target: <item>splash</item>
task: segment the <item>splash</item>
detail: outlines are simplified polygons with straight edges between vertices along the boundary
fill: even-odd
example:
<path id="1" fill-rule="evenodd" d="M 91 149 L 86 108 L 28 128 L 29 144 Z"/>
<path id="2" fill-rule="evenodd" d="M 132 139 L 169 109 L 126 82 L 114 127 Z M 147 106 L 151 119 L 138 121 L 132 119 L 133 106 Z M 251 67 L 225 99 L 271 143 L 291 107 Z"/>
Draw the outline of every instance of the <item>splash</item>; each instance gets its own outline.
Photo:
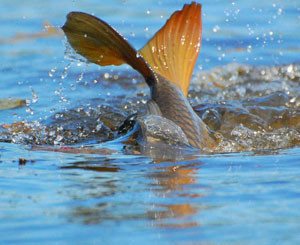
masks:
<path id="1" fill-rule="evenodd" d="M 258 67 L 254 67 L 241 64 L 228 64 L 230 65 L 215 68 L 210 71 L 198 73 L 193 83 L 190 98 L 193 104 L 197 105 L 195 109 L 205 122 L 214 130 L 220 133 L 224 138 L 218 147 L 217 151 L 224 152 L 253 151 L 276 149 L 289 148 L 299 146 L 300 140 L 300 91 L 299 87 L 300 77 L 300 64 L 291 64 L 280 66 Z"/>
<path id="2" fill-rule="evenodd" d="M 189 93 L 189 99 L 197 113 L 209 127 L 220 135 L 221 140 L 215 152 L 220 152 L 261 151 L 296 147 L 300 145 L 300 64 L 290 64 L 279 66 L 267 66 L 257 67 L 234 63 L 225 66 L 217 67 L 209 71 L 203 71 L 195 74 Z M 84 76 L 89 86 L 99 86 L 104 83 L 106 87 L 117 86 L 118 94 L 111 93 L 108 97 L 105 92 L 101 98 L 91 98 L 89 103 L 54 113 L 49 120 L 29 122 L 25 121 L 17 125 L 1 126 L 0 141 L 28 144 L 37 144 L 60 145 L 84 143 L 100 143 L 113 140 L 119 137 L 118 130 L 123 121 L 132 114 L 145 109 L 145 105 L 148 99 L 148 93 L 145 89 L 144 83 L 142 79 L 129 72 L 125 74 L 118 73 L 116 79 L 114 73 L 110 71 L 110 77 L 106 78 L 106 71 L 95 78 L 92 74 L 86 73 Z M 70 65 L 66 65 L 68 74 L 73 72 L 68 70 Z M 150 132 L 155 135 L 155 130 Z"/>

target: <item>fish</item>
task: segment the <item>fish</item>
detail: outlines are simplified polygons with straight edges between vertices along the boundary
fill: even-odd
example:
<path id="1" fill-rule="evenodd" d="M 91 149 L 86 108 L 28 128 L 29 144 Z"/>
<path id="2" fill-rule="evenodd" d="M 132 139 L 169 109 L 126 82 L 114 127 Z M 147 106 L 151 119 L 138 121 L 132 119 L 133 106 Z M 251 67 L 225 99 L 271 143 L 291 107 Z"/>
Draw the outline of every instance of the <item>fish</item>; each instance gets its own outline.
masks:
<path id="1" fill-rule="evenodd" d="M 173 129 L 175 136 L 178 140 L 191 147 L 205 151 L 214 149 L 218 143 L 218 135 L 211 130 L 207 126 L 195 112 L 187 99 L 188 91 L 191 77 L 200 51 L 202 30 L 202 20 L 201 13 L 202 5 L 193 1 L 189 4 L 185 4 L 182 9 L 174 12 L 162 28 L 158 30 L 150 40 L 140 50 L 136 50 L 127 40 L 106 22 L 92 15 L 81 12 L 71 12 L 67 15 L 67 19 L 62 28 L 72 48 L 79 54 L 84 57 L 90 62 L 103 66 L 128 64 L 142 75 L 150 90 L 151 99 L 148 102 L 148 114 L 143 118 L 139 120 L 143 130 L 147 132 L 147 122 L 156 123 L 163 122 L 164 125 L 170 125 Z M 165 137 L 173 137 L 172 134 L 165 133 Z M 170 131 L 167 126 L 161 130 Z M 153 137 L 147 137 L 151 140 Z"/>

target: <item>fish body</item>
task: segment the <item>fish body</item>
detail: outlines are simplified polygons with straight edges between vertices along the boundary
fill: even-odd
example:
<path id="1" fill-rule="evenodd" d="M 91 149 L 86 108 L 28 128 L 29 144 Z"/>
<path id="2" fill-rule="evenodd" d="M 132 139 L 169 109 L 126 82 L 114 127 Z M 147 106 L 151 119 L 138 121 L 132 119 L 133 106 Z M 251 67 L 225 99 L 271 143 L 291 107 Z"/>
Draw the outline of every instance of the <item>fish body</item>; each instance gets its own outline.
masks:
<path id="1" fill-rule="evenodd" d="M 68 14 L 66 23 L 62 28 L 75 51 L 92 62 L 102 66 L 109 65 L 119 65 L 126 63 L 142 74 L 151 91 L 151 101 L 148 113 L 155 116 L 151 122 L 158 122 L 161 117 L 161 126 L 168 123 L 174 128 L 175 138 L 184 141 L 181 143 L 186 144 L 185 139 L 187 140 L 188 145 L 201 150 L 213 149 L 216 145 L 217 140 L 214 135 L 197 115 L 187 100 L 187 96 L 190 79 L 200 50 L 202 26 L 201 15 L 201 5 L 192 1 L 192 3 L 184 5 L 183 9 L 174 13 L 166 23 L 141 50 L 137 51 L 116 31 L 105 22 L 89 14 L 78 12 L 72 12 Z M 143 134 L 146 135 L 147 126 L 145 120 L 140 118 Z M 173 127 L 173 123 L 180 128 Z M 165 127 L 159 127 L 163 131 Z M 148 116 L 148 121 L 152 118 Z"/>
<path id="2" fill-rule="evenodd" d="M 187 100 L 183 94 L 177 87 L 173 85 L 167 80 L 160 75 L 156 74 L 158 81 L 157 86 L 154 87 L 151 92 L 151 97 L 153 101 L 157 104 L 161 112 L 162 116 L 172 121 L 180 127 L 183 131 L 187 138 L 190 145 L 196 148 L 202 149 L 207 148 L 211 148 L 215 145 L 215 140 L 213 135 L 207 127 L 194 111 L 190 104 Z"/>

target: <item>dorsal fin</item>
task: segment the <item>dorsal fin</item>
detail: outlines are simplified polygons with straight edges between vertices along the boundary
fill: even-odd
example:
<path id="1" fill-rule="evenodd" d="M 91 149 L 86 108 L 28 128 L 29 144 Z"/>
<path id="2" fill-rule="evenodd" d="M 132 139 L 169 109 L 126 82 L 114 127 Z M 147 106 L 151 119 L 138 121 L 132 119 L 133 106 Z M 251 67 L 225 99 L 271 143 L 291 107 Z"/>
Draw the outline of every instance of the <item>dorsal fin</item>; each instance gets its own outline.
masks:
<path id="1" fill-rule="evenodd" d="M 105 22 L 91 15 L 80 12 L 72 12 L 67 15 L 67 20 L 62 28 L 66 35 L 69 42 L 76 52 L 88 59 L 89 61 L 102 66 L 111 65 L 119 65 L 126 63 L 130 65 L 144 76 L 147 82 L 154 80 L 152 79 L 146 79 L 154 76 L 153 72 L 149 66 L 141 56 L 137 52 L 121 35 Z"/>
<path id="2" fill-rule="evenodd" d="M 187 96 L 190 81 L 195 64 L 200 50 L 202 29 L 201 12 L 201 5 L 192 1 L 192 3 L 184 6 L 182 10 L 174 12 L 168 21 L 140 51 L 141 54 L 152 68 L 156 72 L 174 84 Z"/>

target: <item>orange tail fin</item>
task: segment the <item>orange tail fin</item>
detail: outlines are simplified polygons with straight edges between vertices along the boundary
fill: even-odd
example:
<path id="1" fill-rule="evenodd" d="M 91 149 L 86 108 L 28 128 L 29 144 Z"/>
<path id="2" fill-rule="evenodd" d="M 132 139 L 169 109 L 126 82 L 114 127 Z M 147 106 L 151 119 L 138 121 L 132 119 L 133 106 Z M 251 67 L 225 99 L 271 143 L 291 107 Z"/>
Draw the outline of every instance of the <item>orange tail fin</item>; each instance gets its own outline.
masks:
<path id="1" fill-rule="evenodd" d="M 103 21 L 91 15 L 80 12 L 72 12 L 67 15 L 67 20 L 62 28 L 66 35 L 69 42 L 76 52 L 88 59 L 89 61 L 102 66 L 111 65 L 119 65 L 126 63 L 130 65 L 139 72 L 146 78 L 153 77 L 153 72 L 142 57 L 138 55 L 136 50 L 118 33 L 113 28 Z M 148 79 L 148 82 L 154 79 Z"/>
<path id="2" fill-rule="evenodd" d="M 185 96 L 187 96 L 190 80 L 200 50 L 202 29 L 201 10 L 201 5 L 193 2 L 189 5 L 185 5 L 181 11 L 176 11 L 165 24 L 154 36 L 140 51 L 142 55 L 150 65 L 152 67 L 153 71 L 161 75 L 181 89 Z"/>

